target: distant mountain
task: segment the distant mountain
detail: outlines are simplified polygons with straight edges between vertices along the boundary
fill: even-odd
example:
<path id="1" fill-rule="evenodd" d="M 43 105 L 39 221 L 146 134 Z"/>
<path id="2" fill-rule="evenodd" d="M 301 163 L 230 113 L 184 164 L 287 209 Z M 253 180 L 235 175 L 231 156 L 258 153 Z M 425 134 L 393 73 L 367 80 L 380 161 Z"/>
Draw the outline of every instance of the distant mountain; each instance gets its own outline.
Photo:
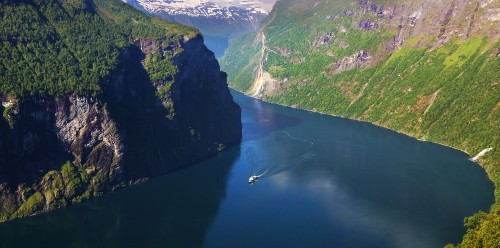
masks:
<path id="1" fill-rule="evenodd" d="M 266 15 L 267 13 L 259 4 L 258 2 L 248 1 L 225 1 L 215 0 L 211 1 L 195 0 L 128 0 L 127 2 L 135 7 L 139 7 L 149 12 L 156 13 L 165 13 L 172 16 L 181 15 L 196 17 L 204 16 L 205 17 L 213 17 L 219 19 L 226 19 L 230 20 L 234 18 L 241 18 L 245 20 L 252 21 L 254 16 L 262 15 Z"/>
<path id="2" fill-rule="evenodd" d="M 253 31 L 257 29 L 261 21 L 267 16 L 267 12 L 261 3 L 253 1 L 244 0 L 240 1 L 232 0 L 123 0 L 138 9 L 166 20 L 175 22 L 195 27 L 201 30 L 205 37 L 205 42 L 208 47 L 216 53 L 217 57 L 221 56 L 228 44 L 228 40 L 239 35 Z"/>

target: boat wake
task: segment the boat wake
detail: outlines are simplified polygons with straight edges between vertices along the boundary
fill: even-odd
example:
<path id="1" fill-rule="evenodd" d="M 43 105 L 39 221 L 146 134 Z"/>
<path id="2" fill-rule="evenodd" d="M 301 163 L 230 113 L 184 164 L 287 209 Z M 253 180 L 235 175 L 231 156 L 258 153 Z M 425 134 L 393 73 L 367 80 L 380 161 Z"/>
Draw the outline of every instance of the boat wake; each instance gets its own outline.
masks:
<path id="1" fill-rule="evenodd" d="M 275 138 L 270 141 L 268 145 L 267 143 L 262 147 L 273 147 L 273 151 L 277 150 L 280 152 L 268 153 L 264 148 L 258 155 L 255 147 L 250 147 L 245 151 L 248 161 L 249 161 L 250 173 L 249 183 L 252 184 L 261 179 L 268 178 L 290 169 L 314 158 L 318 154 L 313 150 L 314 142 L 307 140 L 298 138 L 293 136 L 290 133 L 282 131 L 276 134 Z"/>

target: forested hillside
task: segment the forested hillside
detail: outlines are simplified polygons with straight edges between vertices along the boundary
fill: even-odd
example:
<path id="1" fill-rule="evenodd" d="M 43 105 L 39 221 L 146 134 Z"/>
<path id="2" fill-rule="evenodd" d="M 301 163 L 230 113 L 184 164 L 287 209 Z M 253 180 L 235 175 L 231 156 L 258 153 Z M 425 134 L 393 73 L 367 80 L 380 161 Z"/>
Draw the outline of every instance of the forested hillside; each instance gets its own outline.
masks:
<path id="1" fill-rule="evenodd" d="M 234 103 L 227 87 L 226 74 L 222 72 L 213 54 L 203 44 L 203 38 L 196 29 L 150 17 L 118 0 L 7 0 L 0 2 L 0 146 L 0 221 L 37 214 L 69 205 L 188 166 L 239 142 L 241 138 L 240 108 Z"/>
<path id="2" fill-rule="evenodd" d="M 0 77 L 0 92 L 11 95 L 60 95 L 69 93 L 86 94 L 98 94 L 101 90 L 102 83 L 118 63 L 119 50 L 141 37 L 145 37 L 165 42 L 174 42 L 182 36 L 192 38 L 198 34 L 197 30 L 184 26 L 172 24 L 145 15 L 141 15 L 135 10 L 120 2 L 99 0 L 93 1 L 48 1 L 44 0 L 22 1 L 7 0 L 0 3 L 0 31 L 2 44 L 0 52 L 0 64 L 2 73 Z M 172 72 L 168 65 L 164 65 L 167 72 Z"/>
<path id="3" fill-rule="evenodd" d="M 327 1 L 281 0 L 258 31 L 233 42 L 221 61 L 222 68 L 228 72 L 230 85 L 238 90 L 274 103 L 371 122 L 418 138 L 450 146 L 467 152 L 472 157 L 484 150 L 488 151 L 479 160 L 497 187 L 495 192 L 497 203 L 492 208 L 490 214 L 479 214 L 467 220 L 469 231 L 465 237 L 463 247 L 497 247 L 500 243 L 500 187 L 500 111 L 500 1 L 428 1 L 424 0 L 404 1 L 391 0 Z"/>

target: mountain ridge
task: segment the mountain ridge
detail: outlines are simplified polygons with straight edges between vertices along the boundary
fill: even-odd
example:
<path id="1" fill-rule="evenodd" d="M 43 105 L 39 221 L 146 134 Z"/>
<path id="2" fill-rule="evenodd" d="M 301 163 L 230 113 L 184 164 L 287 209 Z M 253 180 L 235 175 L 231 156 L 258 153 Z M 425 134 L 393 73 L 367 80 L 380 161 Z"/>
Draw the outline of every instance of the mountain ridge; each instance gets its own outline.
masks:
<path id="1" fill-rule="evenodd" d="M 230 1 L 210 0 L 212 1 L 186 0 L 165 1 L 157 0 L 123 0 L 129 4 L 149 15 L 153 15 L 165 20 L 195 27 L 199 29 L 205 37 L 205 43 L 211 50 L 215 52 L 217 57 L 221 57 L 229 41 L 234 38 L 257 29 L 261 20 L 267 16 L 267 12 L 260 3 L 246 0 L 242 1 Z"/>
<path id="2" fill-rule="evenodd" d="M 209 26 L 219 22 L 225 22 L 229 25 L 234 25 L 234 28 L 247 29 L 256 29 L 261 19 L 268 14 L 259 4 L 249 1 L 243 1 L 236 3 L 221 1 L 205 1 L 179 0 L 171 1 L 149 0 L 123 0 L 131 5 L 143 11 L 160 17 L 164 19 L 169 20 L 188 25 L 194 23 L 199 24 L 195 26 L 201 29 L 203 33 L 212 36 L 222 32 L 229 32 L 224 30 L 216 30 L 222 28 L 221 26 L 210 28 Z M 202 25 L 203 21 L 194 21 L 199 18 L 210 24 Z"/>
<path id="3" fill-rule="evenodd" d="M 152 12 L 164 11 L 172 15 L 177 14 L 182 14 L 192 16 L 197 16 L 202 15 L 206 16 L 215 15 L 221 18 L 231 18 L 232 14 L 231 12 L 237 9 L 243 9 L 253 14 L 269 14 L 257 3 L 249 1 L 236 2 L 222 1 L 203 1 L 181 0 L 166 1 L 154 0 L 137 0 L 133 1 L 127 0 L 123 0 L 137 7 L 140 7 L 147 11 Z"/>

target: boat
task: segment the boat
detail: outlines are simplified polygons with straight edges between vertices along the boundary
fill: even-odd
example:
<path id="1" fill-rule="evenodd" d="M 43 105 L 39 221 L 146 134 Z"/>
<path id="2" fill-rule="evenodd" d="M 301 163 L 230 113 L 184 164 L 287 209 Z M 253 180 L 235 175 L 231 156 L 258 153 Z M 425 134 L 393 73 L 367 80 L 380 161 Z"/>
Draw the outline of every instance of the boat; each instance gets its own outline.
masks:
<path id="1" fill-rule="evenodd" d="M 268 170 L 265 171 L 265 172 L 259 175 L 254 175 L 250 177 L 248 182 L 250 183 L 248 184 L 253 184 L 263 176 L 270 171 Z"/>
<path id="2" fill-rule="evenodd" d="M 253 184 L 261 177 L 259 176 L 252 176 L 250 177 L 248 182 L 250 183 L 248 184 Z"/>

